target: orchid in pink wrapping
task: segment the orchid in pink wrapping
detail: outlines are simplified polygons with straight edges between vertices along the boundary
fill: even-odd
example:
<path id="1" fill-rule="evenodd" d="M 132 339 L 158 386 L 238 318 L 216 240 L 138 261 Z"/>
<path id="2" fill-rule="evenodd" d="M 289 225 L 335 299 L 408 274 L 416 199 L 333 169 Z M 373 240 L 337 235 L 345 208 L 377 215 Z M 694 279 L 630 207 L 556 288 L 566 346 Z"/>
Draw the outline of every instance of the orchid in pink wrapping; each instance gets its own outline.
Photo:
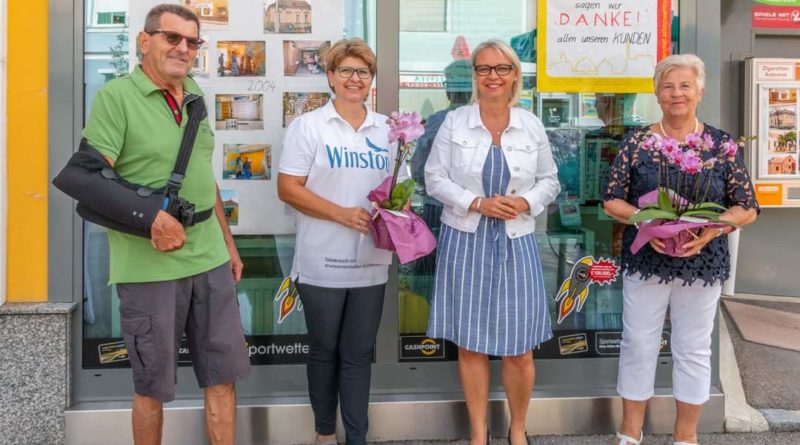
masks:
<path id="1" fill-rule="evenodd" d="M 388 138 L 390 143 L 397 142 L 398 146 L 393 175 L 384 179 L 381 185 L 371 191 L 367 197 L 373 204 L 374 208 L 370 224 L 374 242 L 376 247 L 396 252 L 402 265 L 432 252 L 436 246 L 436 239 L 423 220 L 406 206 L 415 190 L 415 181 L 409 178 L 401 183 L 397 184 L 399 170 L 413 150 L 414 142 L 425 132 L 418 112 L 408 113 L 392 112 L 387 122 L 390 128 Z"/>
<path id="2" fill-rule="evenodd" d="M 668 248 L 665 253 L 676 256 L 683 254 L 681 246 L 692 237 L 697 237 L 696 233 L 700 228 L 710 226 L 721 226 L 729 223 L 720 220 L 718 215 L 728 209 L 714 202 L 706 202 L 711 181 L 711 175 L 702 174 L 713 168 L 717 162 L 727 162 L 735 157 L 740 147 L 753 138 L 743 137 L 736 141 L 728 138 L 722 140 L 715 155 L 704 160 L 704 154 L 714 149 L 714 141 L 710 134 L 699 135 L 695 133 L 688 135 L 683 143 L 669 137 L 663 138 L 656 134 L 648 133 L 639 145 L 640 148 L 652 152 L 659 165 L 659 173 L 658 188 L 640 198 L 639 205 L 641 210 L 631 217 L 631 222 L 642 223 L 636 241 L 632 247 L 636 251 L 654 237 L 662 238 Z"/>

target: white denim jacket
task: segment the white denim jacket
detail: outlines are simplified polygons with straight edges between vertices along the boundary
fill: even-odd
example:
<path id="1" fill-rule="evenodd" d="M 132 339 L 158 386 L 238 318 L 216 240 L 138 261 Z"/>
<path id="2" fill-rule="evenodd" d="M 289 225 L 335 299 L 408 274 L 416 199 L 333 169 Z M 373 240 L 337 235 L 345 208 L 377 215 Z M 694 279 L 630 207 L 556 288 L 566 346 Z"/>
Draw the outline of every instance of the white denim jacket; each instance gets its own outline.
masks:
<path id="1" fill-rule="evenodd" d="M 468 210 L 475 197 L 485 197 L 482 174 L 485 161 L 492 142 L 491 135 L 481 121 L 478 104 L 470 104 L 451 111 L 438 131 L 425 167 L 426 191 L 444 204 L 441 220 L 445 224 L 458 230 L 473 233 L 478 229 L 481 213 Z M 519 215 L 516 219 L 507 221 L 506 230 L 509 238 L 516 238 L 535 232 L 535 216 L 541 213 L 556 197 L 560 191 L 557 171 L 543 124 L 534 114 L 512 106 L 508 128 L 501 135 L 501 144 L 510 173 L 510 180 L 506 195 L 511 196 L 520 196 L 528 202 L 530 210 Z"/>

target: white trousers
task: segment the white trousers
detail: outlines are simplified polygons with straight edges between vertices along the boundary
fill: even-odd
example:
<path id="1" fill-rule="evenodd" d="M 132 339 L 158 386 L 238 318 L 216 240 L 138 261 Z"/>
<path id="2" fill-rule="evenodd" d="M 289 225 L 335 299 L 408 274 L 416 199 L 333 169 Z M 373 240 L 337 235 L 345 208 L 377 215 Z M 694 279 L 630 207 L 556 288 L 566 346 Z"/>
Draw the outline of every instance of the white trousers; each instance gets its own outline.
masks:
<path id="1" fill-rule="evenodd" d="M 670 310 L 673 369 L 673 393 L 676 400 L 697 405 L 705 403 L 709 399 L 710 381 L 711 333 L 721 291 L 721 283 L 704 287 L 700 280 L 689 286 L 684 286 L 682 280 L 659 284 L 660 277 L 654 277 L 644 280 L 638 275 L 623 277 L 623 330 L 620 355 L 617 391 L 626 400 L 643 401 L 652 397 L 663 326 L 668 306 Z"/>

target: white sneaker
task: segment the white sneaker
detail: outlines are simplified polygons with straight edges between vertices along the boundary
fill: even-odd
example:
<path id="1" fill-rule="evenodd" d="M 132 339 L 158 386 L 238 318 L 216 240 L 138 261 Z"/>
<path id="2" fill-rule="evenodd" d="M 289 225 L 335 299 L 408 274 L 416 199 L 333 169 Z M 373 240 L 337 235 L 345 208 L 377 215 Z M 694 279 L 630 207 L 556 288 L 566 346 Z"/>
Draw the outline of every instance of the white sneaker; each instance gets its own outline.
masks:
<path id="1" fill-rule="evenodd" d="M 676 441 L 672 443 L 674 444 L 672 445 L 697 445 L 699 444 L 686 442 L 680 442 Z"/>
<path id="2" fill-rule="evenodd" d="M 615 445 L 641 445 L 643 438 L 643 432 L 640 433 L 640 438 L 637 440 L 629 436 L 623 434 L 617 431 L 616 438 L 620 441 Z"/>

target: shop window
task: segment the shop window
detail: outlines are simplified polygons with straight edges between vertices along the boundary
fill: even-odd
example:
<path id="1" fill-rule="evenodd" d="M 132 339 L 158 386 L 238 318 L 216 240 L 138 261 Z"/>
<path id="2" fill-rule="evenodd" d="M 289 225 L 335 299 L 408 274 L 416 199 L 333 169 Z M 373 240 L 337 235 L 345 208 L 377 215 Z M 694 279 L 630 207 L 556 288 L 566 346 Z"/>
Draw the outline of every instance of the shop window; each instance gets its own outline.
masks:
<path id="1" fill-rule="evenodd" d="M 277 350 L 295 351 L 297 344 L 306 344 L 306 330 L 302 305 L 294 292 L 287 287 L 294 251 L 293 221 L 277 227 L 267 225 L 279 218 L 255 221 L 256 215 L 284 214 L 284 205 L 278 201 L 273 187 L 278 159 L 272 157 L 280 148 L 281 134 L 272 134 L 273 129 L 285 127 L 298 115 L 324 105 L 331 98 L 324 72 L 312 69 L 321 52 L 345 30 L 347 38 L 359 37 L 370 43 L 374 42 L 374 22 L 375 0 L 344 0 L 344 11 L 321 2 L 267 0 L 262 6 L 243 1 L 231 1 L 227 7 L 201 0 L 183 0 L 183 4 L 194 8 L 203 24 L 203 29 L 226 25 L 246 27 L 250 40 L 241 40 L 244 31 L 215 30 L 212 37 L 200 35 L 205 41 L 214 41 L 199 48 L 192 69 L 193 77 L 209 96 L 207 106 L 218 146 L 215 155 L 220 162 L 218 180 L 225 213 L 234 232 L 237 248 L 245 266 L 242 281 L 236 286 L 242 324 L 253 354 L 252 364 L 281 364 L 303 362 L 305 355 L 293 352 L 258 352 Z M 83 321 L 81 362 L 85 369 L 125 368 L 129 365 L 121 335 L 118 294 L 115 286 L 109 286 L 109 249 L 107 229 L 86 222 L 83 232 Z M 94 14 L 98 24 L 132 26 L 112 33 L 88 25 L 85 31 L 84 80 L 87 117 L 94 97 L 104 83 L 127 72 L 130 59 L 128 41 L 143 25 L 144 13 L 160 0 L 85 0 L 89 12 L 95 3 L 110 11 L 130 10 L 132 23 L 128 24 L 127 12 L 99 12 Z M 293 41 L 291 56 L 305 61 L 304 68 L 275 82 L 262 76 L 266 45 L 283 48 L 284 41 Z M 326 23 L 315 23 L 314 34 L 320 36 L 319 41 L 310 39 L 312 18 L 316 12 L 327 19 Z M 277 16 L 278 9 L 299 6 L 308 10 L 299 14 L 281 9 L 280 21 Z M 270 196 L 270 204 L 261 209 L 254 209 L 263 196 Z M 283 104 L 278 113 L 267 111 L 267 102 Z M 223 85 L 233 94 L 213 94 L 218 85 Z M 232 73 L 231 58 L 232 53 L 237 54 L 237 74 Z M 246 13 L 229 17 L 229 7 Z M 269 137 L 264 136 L 264 121 L 271 125 Z M 242 137 L 256 139 L 251 143 L 240 143 Z M 313 92 L 304 91 L 309 85 L 314 85 Z M 209 50 L 215 51 L 213 60 L 209 58 Z"/>
<path id="2" fill-rule="evenodd" d="M 400 0 L 400 32 L 442 32 L 447 31 L 447 0 Z"/>

